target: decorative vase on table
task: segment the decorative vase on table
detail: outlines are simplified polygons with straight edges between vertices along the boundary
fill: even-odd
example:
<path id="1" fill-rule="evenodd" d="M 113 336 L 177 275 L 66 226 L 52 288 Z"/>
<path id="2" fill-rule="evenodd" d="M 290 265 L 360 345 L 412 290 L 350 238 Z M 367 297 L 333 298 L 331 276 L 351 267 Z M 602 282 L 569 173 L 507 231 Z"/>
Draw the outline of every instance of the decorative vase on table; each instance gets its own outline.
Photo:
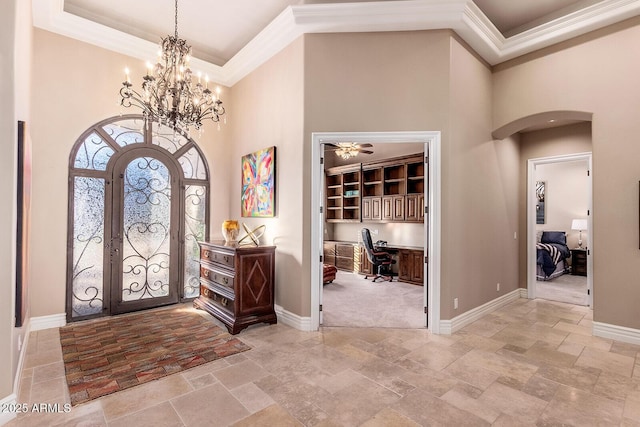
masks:
<path id="1" fill-rule="evenodd" d="M 234 220 L 225 220 L 222 224 L 222 234 L 226 243 L 236 243 L 239 232 L 239 226 L 238 221 Z"/>

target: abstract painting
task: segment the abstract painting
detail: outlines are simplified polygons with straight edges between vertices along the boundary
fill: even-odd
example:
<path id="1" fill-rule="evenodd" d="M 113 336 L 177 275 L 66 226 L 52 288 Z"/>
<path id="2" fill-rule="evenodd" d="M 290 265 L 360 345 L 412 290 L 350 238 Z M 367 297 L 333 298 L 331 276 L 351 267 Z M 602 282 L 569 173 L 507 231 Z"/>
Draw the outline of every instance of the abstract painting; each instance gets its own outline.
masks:
<path id="1" fill-rule="evenodd" d="M 276 163 L 276 147 L 272 146 L 244 156 L 241 163 L 242 171 L 241 217 L 275 217 Z"/>

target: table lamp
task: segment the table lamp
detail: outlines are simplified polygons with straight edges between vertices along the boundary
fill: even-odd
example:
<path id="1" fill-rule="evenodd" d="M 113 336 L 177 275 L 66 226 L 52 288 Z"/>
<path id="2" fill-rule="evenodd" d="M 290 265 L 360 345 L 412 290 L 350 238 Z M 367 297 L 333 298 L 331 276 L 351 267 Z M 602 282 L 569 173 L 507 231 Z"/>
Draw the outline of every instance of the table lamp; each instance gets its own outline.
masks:
<path id="1" fill-rule="evenodd" d="M 580 234 L 579 235 L 578 245 L 579 249 L 582 249 L 582 236 L 581 234 L 583 230 L 587 230 L 587 219 L 573 219 L 572 222 L 571 229 L 574 230 L 579 230 Z"/>

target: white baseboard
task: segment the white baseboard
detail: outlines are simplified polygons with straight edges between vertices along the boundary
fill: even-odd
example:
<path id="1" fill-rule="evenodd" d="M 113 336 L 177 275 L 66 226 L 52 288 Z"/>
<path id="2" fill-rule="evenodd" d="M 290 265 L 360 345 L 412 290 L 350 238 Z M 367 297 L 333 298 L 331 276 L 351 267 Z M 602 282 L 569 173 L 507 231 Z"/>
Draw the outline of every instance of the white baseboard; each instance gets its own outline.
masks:
<path id="1" fill-rule="evenodd" d="M 466 312 L 449 320 L 440 320 L 440 334 L 449 335 L 455 332 L 495 310 L 522 297 L 521 287 L 513 291 Z"/>
<path id="2" fill-rule="evenodd" d="M 66 314 L 64 313 L 51 315 L 35 317 L 31 317 L 30 321 L 31 331 L 35 331 L 53 328 L 58 328 L 66 325 Z"/>
<path id="3" fill-rule="evenodd" d="M 0 411 L 0 426 L 6 424 L 17 416 L 17 411 L 10 411 L 6 412 Z M 17 396 L 14 394 L 12 394 L 0 400 L 0 407 L 4 408 L 8 406 L 15 405 L 17 404 Z"/>
<path id="4" fill-rule="evenodd" d="M 518 288 L 519 294 L 521 299 L 522 298 L 528 298 L 528 289 L 526 288 Z"/>
<path id="5" fill-rule="evenodd" d="M 282 307 L 278 305 L 275 305 L 275 309 L 278 321 L 278 322 L 292 327 L 299 330 L 304 331 L 312 331 L 311 324 L 311 317 L 303 317 L 290 312 L 286 310 Z"/>
<path id="6" fill-rule="evenodd" d="M 621 326 L 597 322 L 593 322 L 593 330 L 592 332 L 594 336 L 616 340 L 637 345 L 640 345 L 640 330 Z"/>
<path id="7" fill-rule="evenodd" d="M 28 318 L 26 324 L 22 326 L 23 330 L 23 339 L 21 344 L 20 351 L 16 373 L 14 380 L 13 389 L 15 395 L 18 395 L 22 376 L 22 372 L 23 368 L 30 337 L 31 327 L 31 320 L 32 319 Z"/>

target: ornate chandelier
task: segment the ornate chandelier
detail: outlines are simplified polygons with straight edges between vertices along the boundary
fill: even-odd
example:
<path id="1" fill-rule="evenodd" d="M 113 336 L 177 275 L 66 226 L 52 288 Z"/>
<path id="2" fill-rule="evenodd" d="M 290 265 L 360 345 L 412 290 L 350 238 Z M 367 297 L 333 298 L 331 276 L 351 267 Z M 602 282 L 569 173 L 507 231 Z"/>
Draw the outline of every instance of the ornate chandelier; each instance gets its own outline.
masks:
<path id="1" fill-rule="evenodd" d="M 175 130 L 182 129 L 188 131 L 191 126 L 200 129 L 204 120 L 210 119 L 214 122 L 219 122 L 221 117 L 226 113 L 219 96 L 219 88 L 215 94 L 208 88 L 209 80 L 207 75 L 203 86 L 201 72 L 197 77 L 197 83 L 194 84 L 192 71 L 189 67 L 191 48 L 184 39 L 178 38 L 178 0 L 175 0 L 175 31 L 173 36 L 169 35 L 161 40 L 158 62 L 154 66 L 147 62 L 147 74 L 143 78 L 141 94 L 133 89 L 130 81 L 128 68 L 126 72 L 126 78 L 120 91 L 121 99 L 120 105 L 127 107 L 134 105 L 142 109 L 145 121 L 156 121 Z"/>

